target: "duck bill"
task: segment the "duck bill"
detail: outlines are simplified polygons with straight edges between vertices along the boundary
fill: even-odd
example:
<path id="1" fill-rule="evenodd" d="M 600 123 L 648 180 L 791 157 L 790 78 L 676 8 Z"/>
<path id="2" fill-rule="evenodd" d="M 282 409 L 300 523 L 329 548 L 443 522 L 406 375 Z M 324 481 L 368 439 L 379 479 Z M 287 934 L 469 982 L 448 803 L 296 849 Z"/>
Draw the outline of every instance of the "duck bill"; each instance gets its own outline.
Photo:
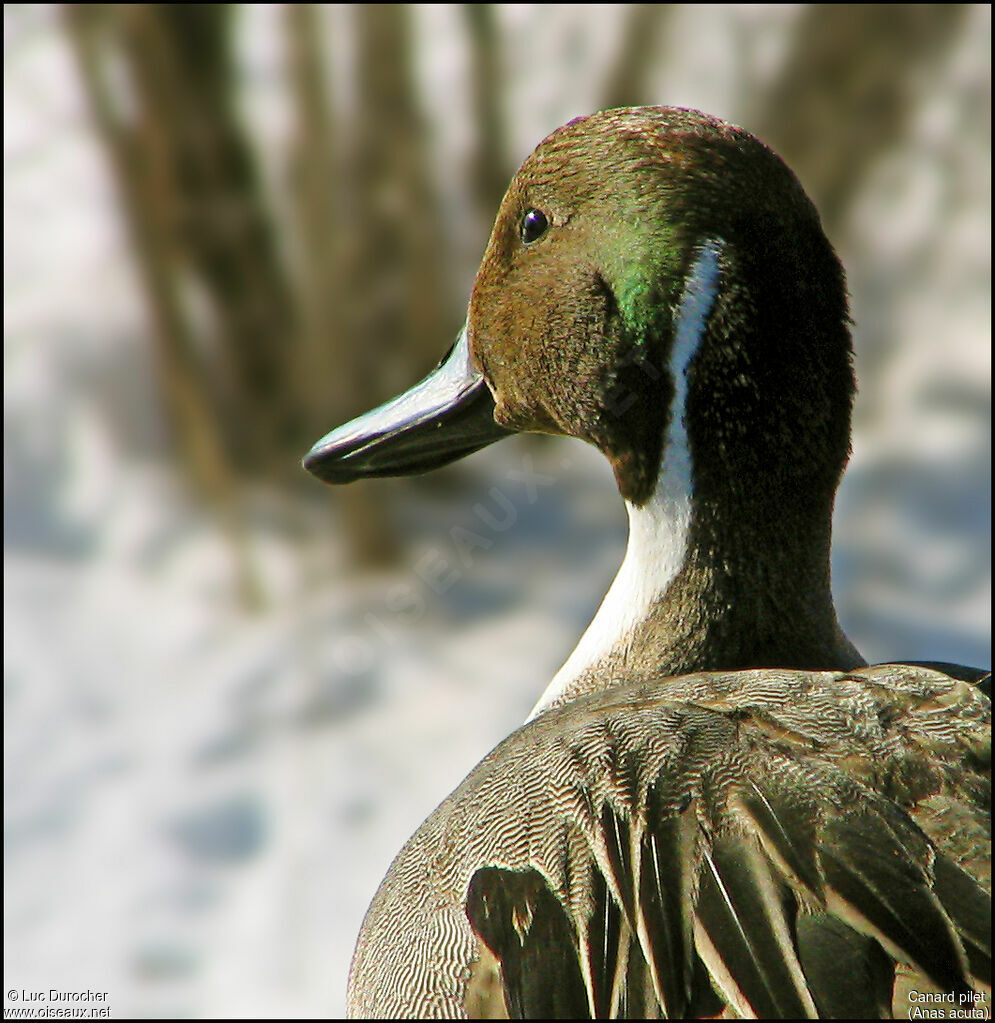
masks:
<path id="1" fill-rule="evenodd" d="M 330 432 L 313 446 L 302 462 L 305 468 L 328 484 L 342 484 L 369 477 L 390 477 L 420 474 L 448 464 L 510 434 L 494 421 L 494 402 L 487 385 L 472 360 L 465 326 L 451 349 L 434 370 L 413 388 L 375 409 Z"/>

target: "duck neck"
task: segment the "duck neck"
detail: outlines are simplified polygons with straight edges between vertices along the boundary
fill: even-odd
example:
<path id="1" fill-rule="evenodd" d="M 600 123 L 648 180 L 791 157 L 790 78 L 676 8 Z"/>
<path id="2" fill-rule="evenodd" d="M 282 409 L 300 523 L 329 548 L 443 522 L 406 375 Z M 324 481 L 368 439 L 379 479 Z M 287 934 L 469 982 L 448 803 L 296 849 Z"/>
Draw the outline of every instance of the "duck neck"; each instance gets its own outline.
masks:
<path id="1" fill-rule="evenodd" d="M 667 596 L 681 572 L 687 557 L 691 510 L 686 494 L 665 495 L 659 489 L 651 503 L 640 508 L 626 502 L 629 519 L 629 536 L 624 560 L 598 611 L 573 652 L 558 672 L 532 712 L 532 716 L 575 697 L 626 680 L 637 663 L 638 656 L 647 654 L 644 634 L 647 624 L 657 618 L 667 602 Z M 657 650 L 652 653 L 656 659 L 662 652 Z M 674 659 L 667 653 L 666 660 Z"/>
<path id="2" fill-rule="evenodd" d="M 638 503 L 628 501 L 629 539 L 623 564 L 591 624 L 532 712 L 533 716 L 576 697 L 613 686 L 698 671 L 774 667 L 849 669 L 865 663 L 838 626 L 830 589 L 830 548 L 832 505 L 837 477 L 833 474 L 810 486 L 783 486 L 762 477 L 765 466 L 778 463 L 773 454 L 742 471 L 710 453 L 711 472 L 695 472 L 693 454 L 705 441 L 691 442 L 689 428 L 700 439 L 706 433 L 694 426 L 696 413 L 711 397 L 710 389 L 701 387 L 700 356 L 712 314 L 723 314 L 722 274 L 725 245 L 712 239 L 702 246 L 690 271 L 676 313 L 667 369 L 673 389 L 659 470 L 651 495 Z"/>
<path id="3" fill-rule="evenodd" d="M 865 663 L 839 627 L 831 596 L 828 525 L 822 537 L 808 535 L 809 545 L 796 544 L 759 523 L 737 528 L 735 548 L 694 507 L 689 495 L 668 493 L 659 485 L 651 500 L 641 507 L 629 506 L 629 538 L 624 561 L 591 624 L 532 712 L 532 716 L 583 695 L 618 685 L 633 684 L 699 671 L 770 667 L 848 670 Z"/>

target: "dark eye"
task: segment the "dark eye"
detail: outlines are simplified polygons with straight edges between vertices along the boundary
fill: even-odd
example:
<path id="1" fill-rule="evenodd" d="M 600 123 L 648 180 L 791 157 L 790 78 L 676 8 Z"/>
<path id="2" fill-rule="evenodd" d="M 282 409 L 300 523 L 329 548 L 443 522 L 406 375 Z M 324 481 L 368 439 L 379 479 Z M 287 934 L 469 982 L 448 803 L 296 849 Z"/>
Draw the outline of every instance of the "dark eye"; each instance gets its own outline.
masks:
<path id="1" fill-rule="evenodd" d="M 538 209 L 530 208 L 524 215 L 521 226 L 521 239 L 526 245 L 536 241 L 544 235 L 549 227 L 549 223 L 545 214 Z"/>

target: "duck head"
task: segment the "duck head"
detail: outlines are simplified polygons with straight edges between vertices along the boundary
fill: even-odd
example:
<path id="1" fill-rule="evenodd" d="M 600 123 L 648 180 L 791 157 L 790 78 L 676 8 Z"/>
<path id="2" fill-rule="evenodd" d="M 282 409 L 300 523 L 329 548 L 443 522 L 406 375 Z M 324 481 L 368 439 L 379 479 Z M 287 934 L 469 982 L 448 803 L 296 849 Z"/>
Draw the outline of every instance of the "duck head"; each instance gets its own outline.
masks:
<path id="1" fill-rule="evenodd" d="M 778 157 L 748 133 L 696 112 L 651 108 L 609 111 L 572 122 L 546 139 L 523 165 L 505 196 L 472 292 L 468 329 L 471 351 L 496 399 L 495 420 L 506 428 L 569 434 L 591 442 L 611 460 L 622 496 L 639 505 L 653 493 L 676 389 L 675 367 L 687 377 L 685 417 L 697 476 L 706 464 L 721 473 L 762 481 L 772 473 L 820 483 L 834 492 L 848 452 L 850 406 L 853 390 L 843 275 L 813 208 L 796 179 Z M 697 336 L 686 352 L 677 352 L 682 318 Z"/>
<path id="2" fill-rule="evenodd" d="M 435 371 L 409 392 L 325 436 L 307 455 L 304 466 L 327 482 L 340 483 L 367 476 L 416 474 L 437 467 L 515 431 L 569 434 L 593 443 L 611 460 L 622 496 L 637 503 L 647 499 L 655 484 L 676 384 L 670 372 L 682 295 L 697 282 L 702 335 L 684 368 L 689 379 L 692 445 L 712 449 L 698 464 L 723 464 L 738 475 L 798 477 L 835 491 L 848 451 L 853 383 L 843 271 L 821 229 L 818 214 L 791 171 L 772 151 L 746 132 L 700 112 L 666 108 L 632 108 L 606 111 L 572 121 L 546 138 L 523 164 L 504 197 L 472 291 L 467 326 Z M 694 420 L 703 420 L 701 442 L 694 443 Z"/>
<path id="3" fill-rule="evenodd" d="M 304 466 L 327 482 L 420 472 L 464 455 L 511 432 L 534 431 L 579 437 L 605 453 L 630 512 L 630 545 L 643 543 L 625 601 L 638 610 L 621 614 L 630 633 L 668 589 L 684 602 L 670 617 L 700 618 L 702 601 L 714 605 L 704 618 L 721 619 L 720 607 L 737 600 L 768 626 L 791 603 L 791 618 L 830 619 L 828 650 L 801 655 L 806 667 L 845 667 L 860 660 L 838 631 L 829 595 L 828 556 L 833 498 L 847 458 L 854 387 L 844 275 L 813 206 L 790 170 L 769 148 L 742 130 L 699 112 L 667 108 L 613 109 L 572 121 L 546 138 L 520 168 L 504 197 L 472 290 L 467 324 L 446 360 L 414 390 L 326 436 L 309 452 Z M 764 656 L 726 635 L 720 642 L 728 652 L 667 659 L 666 668 L 739 667 Z M 760 587 L 799 591 L 762 613 Z M 769 655 L 785 662 L 784 642 L 772 642 Z"/>

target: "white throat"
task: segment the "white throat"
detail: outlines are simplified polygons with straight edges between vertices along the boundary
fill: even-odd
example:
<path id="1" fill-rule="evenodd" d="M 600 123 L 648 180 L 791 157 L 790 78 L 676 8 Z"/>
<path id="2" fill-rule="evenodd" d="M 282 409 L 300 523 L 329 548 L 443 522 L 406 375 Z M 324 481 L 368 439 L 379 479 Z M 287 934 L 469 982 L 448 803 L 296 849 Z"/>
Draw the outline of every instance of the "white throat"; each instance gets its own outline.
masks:
<path id="1" fill-rule="evenodd" d="M 629 520 L 629 536 L 624 560 L 597 613 L 569 658 L 561 667 L 530 714 L 529 720 L 560 701 L 575 679 L 617 647 L 623 647 L 679 573 L 687 553 L 693 491 L 692 462 L 685 421 L 688 389 L 687 375 L 698 352 L 720 282 L 721 240 L 709 240 L 702 246 L 686 282 L 676 314 L 673 346 L 668 365 L 674 392 L 664 439 L 663 459 L 654 490 L 647 503 L 638 507 L 626 501 Z"/>

